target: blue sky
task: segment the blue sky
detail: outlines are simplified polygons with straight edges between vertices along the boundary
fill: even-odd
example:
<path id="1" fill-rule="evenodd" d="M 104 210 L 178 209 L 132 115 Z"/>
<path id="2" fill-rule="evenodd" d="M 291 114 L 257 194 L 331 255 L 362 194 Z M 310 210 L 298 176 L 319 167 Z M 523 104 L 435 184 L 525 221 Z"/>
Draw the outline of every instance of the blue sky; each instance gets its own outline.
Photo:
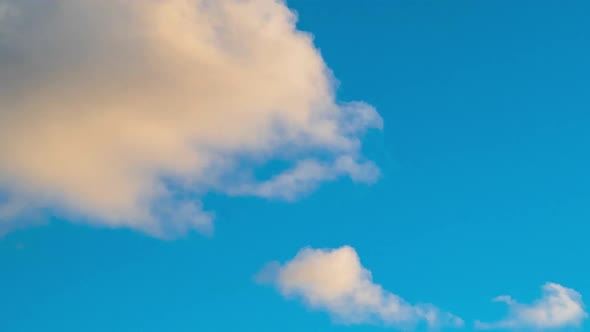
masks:
<path id="1" fill-rule="evenodd" d="M 397 328 L 378 324 L 339 324 L 326 310 L 308 305 L 301 297 L 284 297 L 271 285 L 261 285 L 254 277 L 269 261 L 289 262 L 303 247 L 326 248 L 353 247 L 376 284 L 412 303 L 431 303 L 464 319 L 465 326 L 455 330 L 472 331 L 476 320 L 492 322 L 506 318 L 506 304 L 491 302 L 494 297 L 506 294 L 525 304 L 541 297 L 541 287 L 549 281 L 574 289 L 585 298 L 590 295 L 590 280 L 586 269 L 590 193 L 587 174 L 590 118 L 588 80 L 590 69 L 588 40 L 590 5 L 582 1 L 328 1 L 290 0 L 287 5 L 298 12 L 298 29 L 310 32 L 326 63 L 338 80 L 337 101 L 361 100 L 373 106 L 383 120 L 383 130 L 369 130 L 363 137 L 362 154 L 378 166 L 382 175 L 372 184 L 353 182 L 347 175 L 318 185 L 316 189 L 291 201 L 261 197 L 237 197 L 212 190 L 200 195 L 205 210 L 215 212 L 215 231 L 210 237 L 194 232 L 165 239 L 125 227 L 90 226 L 79 217 L 48 208 L 46 225 L 13 229 L 0 239 L 0 331 L 14 332 L 45 331 L 285 331 L 378 331 Z M 586 330 L 584 326 L 560 328 L 565 331 Z"/>

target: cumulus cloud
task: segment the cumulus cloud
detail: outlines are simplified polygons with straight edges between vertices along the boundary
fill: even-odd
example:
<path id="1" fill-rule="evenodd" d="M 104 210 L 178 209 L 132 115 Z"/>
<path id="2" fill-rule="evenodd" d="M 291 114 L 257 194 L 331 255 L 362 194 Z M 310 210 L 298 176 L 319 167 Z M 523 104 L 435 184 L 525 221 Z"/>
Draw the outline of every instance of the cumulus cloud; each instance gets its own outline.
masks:
<path id="1" fill-rule="evenodd" d="M 463 322 L 460 318 L 452 314 L 442 311 L 430 304 L 421 304 L 413 305 L 407 302 L 400 297 L 384 289 L 380 285 L 373 282 L 371 272 L 362 266 L 359 258 L 353 247 L 345 246 L 340 248 L 327 250 L 307 248 L 303 249 L 291 260 L 282 265 L 276 262 L 268 264 L 257 276 L 259 281 L 274 284 L 283 296 L 300 298 L 312 308 L 328 311 L 336 322 L 347 324 L 358 324 L 365 323 L 399 327 L 412 327 L 421 322 L 425 322 L 429 327 L 454 326 L 462 326 Z"/>
<path id="2" fill-rule="evenodd" d="M 546 283 L 542 288 L 543 296 L 531 304 L 523 304 L 516 301 L 511 297 L 506 295 L 497 297 L 493 300 L 496 302 L 502 302 L 507 304 L 509 311 L 508 317 L 497 322 L 487 323 L 476 321 L 475 327 L 482 329 L 521 329 L 526 328 L 543 329 L 558 328 L 570 326 L 576 327 L 580 325 L 584 319 L 588 316 L 585 310 L 581 295 L 573 289 L 565 287 L 555 283 Z"/>
<path id="3" fill-rule="evenodd" d="M 296 15 L 279 0 L 169 0 L 165 1 L 89 0 L 0 0 L 0 192 L 21 203 L 0 209 L 5 214 L 23 212 L 18 207 L 47 207 L 78 220 L 110 227 L 130 227 L 156 235 L 174 235 L 194 229 L 208 231 L 214 216 L 203 209 L 199 198 L 212 191 L 228 194 L 293 199 L 312 190 L 322 182 L 346 175 L 359 182 L 373 182 L 378 175 L 378 168 L 360 154 L 360 137 L 367 128 L 382 127 L 381 118 L 371 106 L 361 102 L 342 103 L 336 100 L 331 74 L 309 35 L 296 29 Z M 265 179 L 256 179 L 254 170 L 275 158 L 293 165 L 290 169 Z"/>

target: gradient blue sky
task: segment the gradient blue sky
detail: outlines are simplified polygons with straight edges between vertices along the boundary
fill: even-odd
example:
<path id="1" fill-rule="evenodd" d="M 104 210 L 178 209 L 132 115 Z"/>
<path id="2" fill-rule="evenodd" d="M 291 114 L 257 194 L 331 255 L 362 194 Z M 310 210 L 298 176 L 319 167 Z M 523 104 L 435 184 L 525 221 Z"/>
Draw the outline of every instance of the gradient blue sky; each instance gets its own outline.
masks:
<path id="1" fill-rule="evenodd" d="M 474 320 L 495 321 L 506 315 L 506 307 L 490 299 L 506 293 L 526 303 L 540 297 L 540 287 L 549 280 L 574 289 L 584 296 L 590 296 L 589 248 L 590 188 L 588 147 L 590 143 L 590 84 L 590 3 L 583 1 L 413 1 L 291 0 L 287 4 L 299 13 L 298 28 L 311 32 L 326 62 L 340 82 L 338 98 L 342 100 L 363 100 L 376 107 L 384 121 L 384 131 L 367 134 L 363 152 L 381 168 L 382 176 L 374 185 L 356 184 L 345 178 L 321 186 L 317 191 L 292 203 L 254 198 L 233 198 L 211 194 L 205 197 L 204 204 L 216 213 L 215 235 L 209 237 L 194 233 L 177 239 L 164 241 L 127 229 L 114 230 L 74 224 L 56 217 L 48 225 L 17 230 L 0 239 L 0 332 L 230 331 L 285 332 L 339 331 L 368 332 L 388 329 L 384 327 L 367 325 L 350 326 L 334 324 L 327 313 L 308 309 L 301 301 L 284 299 L 273 288 L 254 283 L 254 276 L 268 261 L 291 259 L 301 247 L 334 248 L 343 245 L 353 246 L 377 283 L 413 303 L 428 302 L 461 316 L 466 324 L 462 331 L 472 331 Z"/>

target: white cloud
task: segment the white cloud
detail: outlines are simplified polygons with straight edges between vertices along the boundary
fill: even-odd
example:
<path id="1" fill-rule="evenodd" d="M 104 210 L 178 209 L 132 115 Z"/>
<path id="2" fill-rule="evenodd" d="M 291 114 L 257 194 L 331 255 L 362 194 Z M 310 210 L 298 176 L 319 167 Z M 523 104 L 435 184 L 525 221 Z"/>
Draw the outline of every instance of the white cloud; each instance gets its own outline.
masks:
<path id="1" fill-rule="evenodd" d="M 507 295 L 496 297 L 493 301 L 507 303 L 509 310 L 508 317 L 497 322 L 487 323 L 476 321 L 475 328 L 486 329 L 520 329 L 525 328 L 544 329 L 557 328 L 571 326 L 579 326 L 588 315 L 585 311 L 581 295 L 574 290 L 555 283 L 546 283 L 542 288 L 543 292 L 543 296 L 531 304 L 523 304 L 519 303 Z"/>
<path id="2" fill-rule="evenodd" d="M 17 198 L 25 206 L 49 207 L 78 220 L 110 227 L 130 227 L 161 236 L 181 233 L 194 229 L 206 231 L 211 229 L 212 214 L 203 211 L 199 197 L 211 191 L 240 195 L 293 199 L 313 189 L 322 182 L 346 175 L 359 182 L 373 182 L 378 175 L 377 167 L 360 155 L 360 136 L 366 128 L 381 127 L 381 119 L 372 107 L 361 102 L 341 103 L 336 101 L 331 75 L 309 34 L 296 30 L 296 16 L 279 0 L 176 0 L 160 1 L 0 0 L 0 191 Z M 294 167 L 263 182 L 254 178 L 254 169 L 276 158 L 291 163 Z"/>
<path id="3" fill-rule="evenodd" d="M 345 246 L 340 248 L 328 250 L 306 248 L 301 250 L 294 258 L 283 265 L 275 262 L 268 265 L 257 276 L 259 280 L 274 284 L 283 296 L 290 297 L 297 297 L 302 299 L 312 308 L 328 311 L 337 322 L 348 324 L 356 324 L 367 323 L 399 327 L 412 327 L 421 322 L 425 322 L 429 327 L 452 326 L 463 326 L 463 321 L 456 316 L 440 310 L 432 305 L 426 304 L 412 305 L 373 282 L 371 272 L 362 266 L 356 251 L 351 247 Z"/>
<path id="4" fill-rule="evenodd" d="M 316 160 L 310 159 L 299 161 L 293 168 L 278 175 L 264 182 L 252 184 L 247 184 L 236 188 L 231 192 L 237 194 L 249 194 L 269 198 L 277 197 L 288 200 L 295 199 L 299 193 L 313 190 L 321 181 L 330 180 L 343 175 L 348 175 L 355 181 L 370 183 L 376 180 L 379 175 L 379 170 L 370 162 L 360 163 L 349 156 L 344 156 L 335 160 L 331 163 L 323 163 Z"/>

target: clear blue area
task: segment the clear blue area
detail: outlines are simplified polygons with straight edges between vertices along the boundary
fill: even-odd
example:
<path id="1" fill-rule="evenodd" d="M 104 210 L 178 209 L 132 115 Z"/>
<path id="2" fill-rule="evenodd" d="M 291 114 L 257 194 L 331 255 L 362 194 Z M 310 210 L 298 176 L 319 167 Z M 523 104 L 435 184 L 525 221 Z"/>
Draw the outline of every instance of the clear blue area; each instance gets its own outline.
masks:
<path id="1" fill-rule="evenodd" d="M 373 272 L 374 281 L 411 302 L 429 302 L 465 318 L 465 331 L 471 331 L 473 319 L 496 320 L 505 315 L 504 305 L 490 302 L 490 298 L 506 293 L 526 302 L 539 297 L 541 285 L 548 280 L 572 287 L 590 299 L 590 131 L 590 1 L 422 0 L 292 0 L 288 4 L 300 13 L 300 28 L 313 33 L 325 59 L 340 81 L 339 100 L 364 100 L 376 106 L 385 121 L 385 131 L 367 136 L 366 154 L 380 165 L 384 177 L 374 186 L 356 185 L 346 179 L 324 185 L 311 195 L 293 204 L 212 196 L 205 198 L 206 207 L 217 212 L 216 233 L 211 239 L 197 234 L 171 241 L 156 240 L 132 231 L 100 229 L 57 220 L 46 226 L 16 231 L 0 239 L 0 332 L 117 332 L 254 331 L 258 332 L 381 331 L 382 327 L 333 325 L 327 313 L 311 311 L 297 301 L 285 300 L 270 288 L 255 284 L 253 276 L 267 261 L 290 259 L 302 246 L 333 247 L 348 244 L 356 248 L 364 265 Z"/>

